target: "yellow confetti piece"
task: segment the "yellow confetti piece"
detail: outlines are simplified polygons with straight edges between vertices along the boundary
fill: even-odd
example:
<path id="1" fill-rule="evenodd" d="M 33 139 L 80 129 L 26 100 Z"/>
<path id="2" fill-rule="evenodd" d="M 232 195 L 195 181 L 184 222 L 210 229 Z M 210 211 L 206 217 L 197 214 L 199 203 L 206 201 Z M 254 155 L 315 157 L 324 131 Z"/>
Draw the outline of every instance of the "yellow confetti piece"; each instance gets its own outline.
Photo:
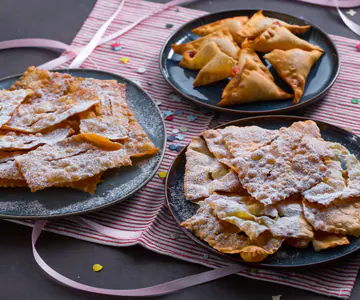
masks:
<path id="1" fill-rule="evenodd" d="M 123 58 L 120 58 L 120 61 L 125 64 L 127 64 L 130 60 L 130 58 L 125 57 L 121 57 Z"/>
<path id="2" fill-rule="evenodd" d="M 164 172 L 159 172 L 158 175 L 160 178 L 165 178 L 167 174 L 167 172 L 163 171 Z"/>
<path id="3" fill-rule="evenodd" d="M 103 266 L 99 264 L 94 264 L 93 266 L 93 270 L 94 272 L 98 272 L 102 270 L 103 268 Z"/>

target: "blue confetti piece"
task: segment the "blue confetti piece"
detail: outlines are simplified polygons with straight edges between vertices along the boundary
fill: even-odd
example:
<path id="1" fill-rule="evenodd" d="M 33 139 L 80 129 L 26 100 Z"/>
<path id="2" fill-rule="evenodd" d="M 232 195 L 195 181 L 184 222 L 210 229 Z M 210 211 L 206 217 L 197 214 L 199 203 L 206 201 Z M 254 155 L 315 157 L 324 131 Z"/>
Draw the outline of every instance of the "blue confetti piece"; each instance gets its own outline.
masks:
<path id="1" fill-rule="evenodd" d="M 176 145 L 176 151 L 179 152 L 184 148 L 182 145 Z"/>
<path id="2" fill-rule="evenodd" d="M 180 110 L 176 110 L 175 113 L 176 114 L 180 115 L 184 114 L 184 111 Z"/>
<path id="3" fill-rule="evenodd" d="M 170 144 L 172 145 L 168 145 L 170 146 L 168 147 L 170 150 L 177 151 L 177 145 L 174 144 Z"/>
<path id="4" fill-rule="evenodd" d="M 172 142 L 175 141 L 175 137 L 174 136 L 170 136 L 166 138 L 168 139 L 167 140 Z"/>
<path id="5" fill-rule="evenodd" d="M 180 141 L 184 139 L 184 135 L 180 134 L 178 134 L 174 137 L 179 140 L 180 140 Z"/>
<path id="6" fill-rule="evenodd" d="M 187 120 L 193 122 L 191 121 L 195 121 L 197 118 L 197 116 L 191 115 L 190 115 L 188 117 L 187 115 Z"/>
<path id="7" fill-rule="evenodd" d="M 165 118 L 174 114 L 172 111 L 165 111 L 164 110 L 163 115 Z"/>

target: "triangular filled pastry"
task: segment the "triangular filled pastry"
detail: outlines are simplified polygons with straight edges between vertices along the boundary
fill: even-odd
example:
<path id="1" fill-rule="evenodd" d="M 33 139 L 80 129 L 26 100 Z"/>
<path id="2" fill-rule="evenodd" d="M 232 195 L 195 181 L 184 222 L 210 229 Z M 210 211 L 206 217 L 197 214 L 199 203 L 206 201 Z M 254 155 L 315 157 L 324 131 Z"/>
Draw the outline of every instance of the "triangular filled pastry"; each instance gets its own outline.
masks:
<path id="1" fill-rule="evenodd" d="M 222 52 L 214 41 L 212 41 L 200 47 L 199 51 L 193 50 L 188 51 L 184 52 L 183 57 L 179 64 L 181 67 L 193 70 L 198 70 L 204 67 L 216 54 Z"/>
<path id="2" fill-rule="evenodd" d="M 237 59 L 239 54 L 240 48 L 235 42 L 233 38 L 228 29 L 223 29 L 212 33 L 206 36 L 196 40 L 183 44 L 173 44 L 172 47 L 175 53 L 182 54 L 187 51 L 198 50 L 206 44 L 212 41 L 214 41 L 220 49 L 223 52 L 235 59 Z"/>
<path id="3" fill-rule="evenodd" d="M 222 52 L 220 52 L 213 57 L 200 71 L 196 77 L 194 81 L 194 86 L 200 86 L 209 84 L 218 81 L 228 78 L 232 75 L 233 68 L 237 62 L 231 57 Z"/>
<path id="4" fill-rule="evenodd" d="M 266 101 L 287 99 L 292 97 L 292 95 L 287 93 L 279 88 L 261 69 L 259 65 L 251 59 L 247 59 L 244 68 L 237 73 L 230 81 L 223 91 L 222 100 L 216 105 L 221 106 L 228 106 L 261 101 Z"/>
<path id="5" fill-rule="evenodd" d="M 321 56 L 323 53 L 317 50 L 310 51 L 306 51 L 299 49 L 293 49 L 285 51 L 276 49 L 269 53 L 264 56 L 274 67 L 279 74 L 281 78 L 291 86 L 294 92 L 294 96 L 293 103 L 298 103 L 302 96 L 304 91 L 306 79 L 312 67 Z"/>
<path id="6" fill-rule="evenodd" d="M 237 16 L 239 17 L 228 18 L 224 19 L 208 24 L 198 27 L 191 31 L 200 36 L 205 36 L 219 30 L 226 28 L 228 29 L 234 38 L 237 43 L 241 44 L 244 39 L 236 33 L 245 25 L 245 24 L 248 20 L 248 16 Z"/>
<path id="7" fill-rule="evenodd" d="M 257 63 L 262 71 L 273 81 L 274 81 L 274 79 L 272 75 L 265 65 L 263 63 L 255 51 L 249 48 L 245 48 L 247 49 L 241 49 L 240 55 L 239 56 L 239 60 L 238 64 L 239 70 L 243 70 L 242 69 L 245 64 L 247 59 L 250 59 Z"/>
<path id="8" fill-rule="evenodd" d="M 246 37 L 251 40 L 255 38 L 265 31 L 269 26 L 275 22 L 279 22 L 282 26 L 286 28 L 295 34 L 299 34 L 304 32 L 311 27 L 310 25 L 302 26 L 295 25 L 286 23 L 286 22 L 274 18 L 264 17 L 262 9 L 252 16 L 248 22 L 242 27 L 238 30 L 237 35 L 238 37 L 234 40 L 240 39 L 245 39 Z"/>
<path id="9" fill-rule="evenodd" d="M 298 37 L 292 33 L 287 29 L 278 23 L 274 23 L 265 31 L 259 36 L 253 40 L 246 39 L 242 44 L 242 48 L 250 48 L 256 51 L 261 52 L 270 52 L 275 49 L 287 50 L 297 48 L 309 51 L 314 50 L 323 51 L 323 49 L 304 40 Z"/>

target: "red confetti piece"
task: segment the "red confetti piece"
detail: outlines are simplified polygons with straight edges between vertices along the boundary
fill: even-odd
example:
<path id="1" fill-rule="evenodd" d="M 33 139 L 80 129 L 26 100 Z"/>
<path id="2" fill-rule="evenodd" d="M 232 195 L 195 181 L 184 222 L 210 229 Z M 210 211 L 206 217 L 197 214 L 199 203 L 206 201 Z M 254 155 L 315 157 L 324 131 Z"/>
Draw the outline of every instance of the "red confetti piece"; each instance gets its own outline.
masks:
<path id="1" fill-rule="evenodd" d="M 172 121 L 174 118 L 174 116 L 172 115 L 169 116 L 164 119 L 167 120 Z"/>
<path id="2" fill-rule="evenodd" d="M 190 58 L 194 58 L 195 54 L 196 56 L 196 51 L 192 50 L 188 51 L 188 53 Z"/>
<path id="3" fill-rule="evenodd" d="M 359 51 L 360 49 L 360 44 L 356 44 L 358 45 L 356 46 Z"/>
<path id="4" fill-rule="evenodd" d="M 232 74 L 233 78 L 239 71 L 240 73 L 240 70 L 237 64 L 236 66 L 232 67 Z"/>

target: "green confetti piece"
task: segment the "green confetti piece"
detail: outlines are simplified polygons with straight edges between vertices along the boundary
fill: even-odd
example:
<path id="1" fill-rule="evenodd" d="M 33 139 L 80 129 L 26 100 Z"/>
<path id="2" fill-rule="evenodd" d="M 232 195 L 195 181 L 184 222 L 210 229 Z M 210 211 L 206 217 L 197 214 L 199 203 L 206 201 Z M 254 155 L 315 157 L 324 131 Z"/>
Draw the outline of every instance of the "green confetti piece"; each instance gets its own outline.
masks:
<path id="1" fill-rule="evenodd" d="M 253 268 L 249 271 L 252 273 L 256 273 L 257 271 L 257 269 L 255 268 Z"/>
<path id="2" fill-rule="evenodd" d="M 357 99 L 353 99 L 350 101 L 354 104 L 358 104 L 359 102 L 359 100 Z"/>

